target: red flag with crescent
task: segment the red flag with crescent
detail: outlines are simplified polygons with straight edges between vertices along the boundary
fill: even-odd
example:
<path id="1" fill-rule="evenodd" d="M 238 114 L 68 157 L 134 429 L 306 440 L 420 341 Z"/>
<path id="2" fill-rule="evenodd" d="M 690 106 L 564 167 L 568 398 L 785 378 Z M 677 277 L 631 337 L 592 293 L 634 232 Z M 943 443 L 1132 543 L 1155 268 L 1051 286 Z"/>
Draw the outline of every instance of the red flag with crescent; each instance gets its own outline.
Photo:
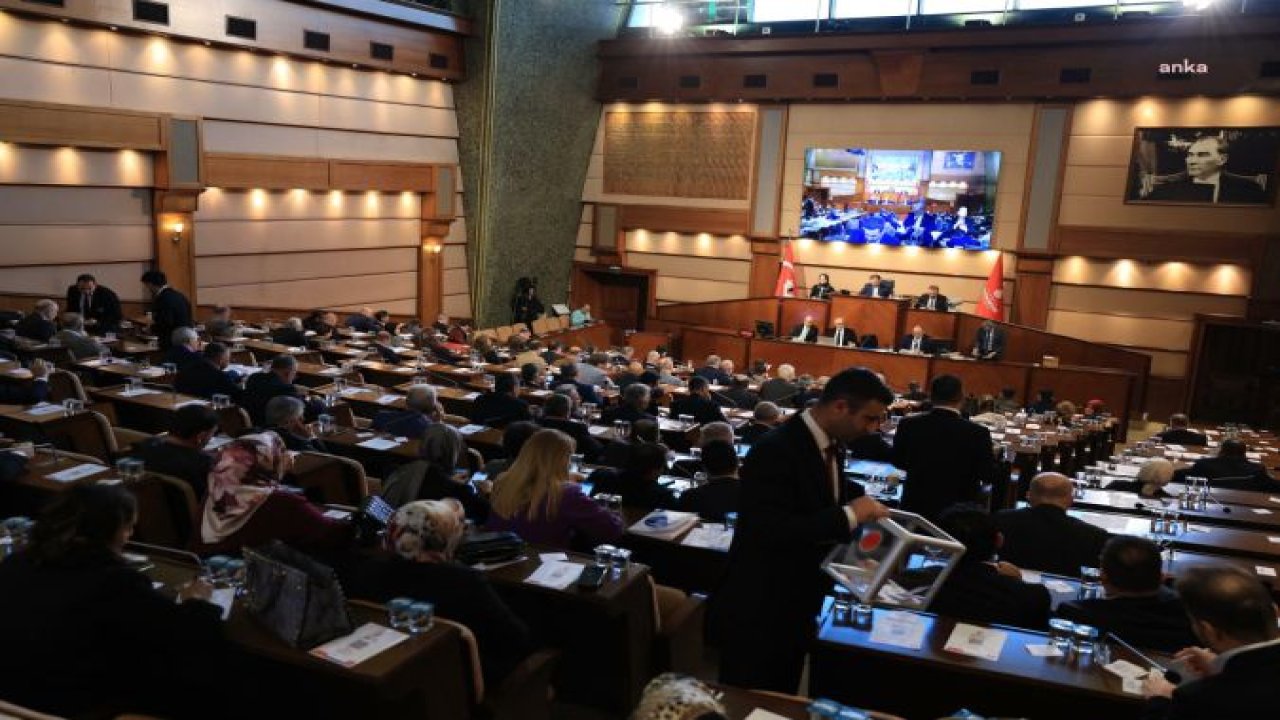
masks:
<path id="1" fill-rule="evenodd" d="M 795 263 L 791 242 L 785 242 L 782 247 L 782 251 L 779 274 L 775 289 L 775 296 L 794 297 L 796 284 Z"/>
<path id="2" fill-rule="evenodd" d="M 999 253 L 991 271 L 977 308 L 976 315 L 998 321 L 1004 321 L 1003 284 L 1003 253 Z"/>

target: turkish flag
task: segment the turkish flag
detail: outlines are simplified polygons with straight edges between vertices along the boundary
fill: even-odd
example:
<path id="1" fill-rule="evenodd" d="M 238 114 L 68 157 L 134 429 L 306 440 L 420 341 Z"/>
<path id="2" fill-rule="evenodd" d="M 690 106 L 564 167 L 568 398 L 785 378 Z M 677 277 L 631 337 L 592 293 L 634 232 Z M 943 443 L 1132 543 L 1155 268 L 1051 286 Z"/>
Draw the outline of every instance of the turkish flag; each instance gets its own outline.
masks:
<path id="1" fill-rule="evenodd" d="M 998 321 L 1004 321 L 1003 286 L 1003 253 L 999 253 L 991 271 L 977 308 L 976 315 Z"/>
<path id="2" fill-rule="evenodd" d="M 785 242 L 782 247 L 782 254 L 779 273 L 775 289 L 775 296 L 793 297 L 796 286 L 795 264 L 793 250 L 790 242 Z"/>

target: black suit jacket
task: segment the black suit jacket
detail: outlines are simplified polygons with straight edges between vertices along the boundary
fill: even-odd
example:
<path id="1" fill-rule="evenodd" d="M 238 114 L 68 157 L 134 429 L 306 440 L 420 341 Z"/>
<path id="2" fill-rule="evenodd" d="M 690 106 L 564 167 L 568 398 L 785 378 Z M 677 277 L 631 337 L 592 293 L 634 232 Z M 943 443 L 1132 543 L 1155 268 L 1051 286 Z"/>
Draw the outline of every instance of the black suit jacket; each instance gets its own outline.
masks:
<path id="1" fill-rule="evenodd" d="M 1235 655 L 1230 659 L 1219 673 L 1184 684 L 1175 690 L 1171 699 L 1155 698 L 1149 700 L 1143 715 L 1144 720 L 1217 720 L 1274 717 L 1276 704 L 1280 702 L 1280 683 L 1275 682 L 1280 673 L 1280 645 L 1273 644 Z"/>
<path id="2" fill-rule="evenodd" d="M 921 337 L 920 353 L 932 353 L 933 345 L 931 338 L 926 334 Z M 901 350 L 906 350 L 910 349 L 914 340 L 914 336 L 909 334 L 903 336 L 897 348 Z"/>
<path id="3" fill-rule="evenodd" d="M 583 455 L 586 462 L 595 463 L 600 457 L 602 446 L 599 441 L 592 437 L 586 424 L 568 419 L 545 417 L 538 419 L 538 424 L 543 427 L 563 432 L 574 439 L 577 453 Z"/>
<path id="4" fill-rule="evenodd" d="M 996 327 L 991 328 L 989 332 L 986 328 L 979 327 L 975 337 L 975 346 L 978 350 L 980 356 L 984 356 L 988 353 L 986 348 L 990 347 L 991 351 L 995 353 L 992 359 L 997 360 L 1002 358 L 1005 347 L 1005 332 L 1002 328 Z M 988 334 L 990 334 L 990 345 L 988 345 Z"/>
<path id="5" fill-rule="evenodd" d="M 1174 428 L 1165 430 L 1154 436 L 1163 442 L 1188 446 L 1207 446 L 1208 442 L 1207 436 L 1201 433 L 1185 428 Z"/>
<path id="6" fill-rule="evenodd" d="M 527 402 L 504 393 L 491 392 L 485 393 L 475 400 L 470 415 L 471 420 L 476 423 L 497 427 L 502 427 L 511 422 L 531 419 L 529 407 Z"/>
<path id="7" fill-rule="evenodd" d="M 804 342 L 816 343 L 818 338 L 819 332 L 817 326 L 813 325 L 806 328 L 801 324 L 795 326 L 788 337 L 792 339 L 802 337 Z"/>
<path id="8" fill-rule="evenodd" d="M 156 335 L 160 348 L 168 348 L 171 344 L 171 335 L 174 330 L 180 327 L 194 327 L 191 306 L 185 295 L 170 287 L 166 286 L 153 298 L 152 307 L 152 332 Z"/>
<path id="9" fill-rule="evenodd" d="M 893 464 L 907 473 L 903 487 L 902 509 L 936 520 L 943 510 L 957 502 L 977 501 L 983 484 L 994 478 L 994 463 L 992 442 L 989 430 L 947 409 L 936 408 L 928 412 L 908 416 L 901 421 L 895 434 Z"/>
<path id="10" fill-rule="evenodd" d="M 175 388 L 178 392 L 208 399 L 215 394 L 227 394 L 237 405 L 241 400 L 244 392 L 235 381 L 225 372 L 207 360 L 202 359 L 181 367 L 176 375 Z"/>
<path id="11" fill-rule="evenodd" d="M 619 420 L 621 420 L 632 423 L 643 419 L 654 420 L 658 419 L 653 415 L 644 411 L 638 410 L 629 405 L 617 405 L 606 410 L 602 413 L 601 420 L 606 424 L 611 424 Z"/>
<path id="12" fill-rule="evenodd" d="M 1082 566 L 1097 567 L 1102 547 L 1110 536 L 1108 532 L 1068 515 L 1062 508 L 1047 504 L 1022 509 L 1001 511 L 993 518 L 1005 538 L 1000 553 L 1001 558 L 1021 567 L 1078 578 Z"/>
<path id="13" fill-rule="evenodd" d="M 740 409 L 751 410 L 759 403 L 760 399 L 758 395 L 747 388 L 723 390 L 717 394 L 729 402 L 728 406 Z"/>
<path id="14" fill-rule="evenodd" d="M 251 375 L 248 379 L 241 399 L 242 406 L 249 414 L 254 424 L 260 426 L 265 425 L 265 407 L 272 398 L 279 396 L 287 396 L 305 399 L 295 386 L 285 382 L 273 372 L 261 372 Z"/>
<path id="15" fill-rule="evenodd" d="M 38 403 L 47 399 L 49 394 L 49 383 L 45 380 L 33 380 L 29 382 L 0 382 L 0 404 L 8 404 L 29 405 Z"/>
<path id="16" fill-rule="evenodd" d="M 737 512 L 740 504 L 741 483 L 735 476 L 709 478 L 707 484 L 685 491 L 680 497 L 680 510 L 697 513 L 702 519 L 711 522 L 723 522 L 725 512 Z"/>
<path id="17" fill-rule="evenodd" d="M 207 484 L 209 472 L 212 468 L 212 456 L 200 450 L 173 444 L 162 438 L 151 438 L 136 445 L 133 451 L 144 463 L 147 470 L 171 476 L 187 482 L 192 488 L 198 502 L 203 502 L 207 493 Z"/>
<path id="18" fill-rule="evenodd" d="M 776 428 L 772 426 L 761 424 L 753 421 L 741 427 L 737 434 L 739 442 L 746 444 L 754 444 L 760 437 Z"/>
<path id="19" fill-rule="evenodd" d="M 835 288 L 830 283 L 818 283 L 810 288 L 809 298 L 815 299 L 826 300 L 835 292 Z"/>
<path id="20" fill-rule="evenodd" d="M 833 328 L 829 331 L 834 344 L 838 346 L 857 346 L 859 343 L 859 338 L 856 329 L 848 326 L 843 327 L 843 333 L 842 337 L 836 338 L 837 329 Z"/>
<path id="21" fill-rule="evenodd" d="M 276 343 L 293 347 L 307 347 L 307 339 L 304 331 L 284 327 L 273 330 L 271 334 L 271 340 Z"/>
<path id="22" fill-rule="evenodd" d="M 1137 647 L 1173 654 L 1183 648 L 1200 644 L 1191 627 L 1186 611 L 1177 593 L 1162 586 L 1154 596 L 1106 598 L 1068 601 L 1058 607 L 1056 614 L 1071 621 L 1096 627 L 1102 632 L 1112 632 L 1128 643 Z"/>
<path id="23" fill-rule="evenodd" d="M 1208 477 L 1211 488 L 1272 492 L 1280 491 L 1280 483 L 1273 479 L 1263 465 L 1243 458 L 1234 457 L 1213 457 L 1197 460 L 1188 468 L 1180 469 L 1175 472 L 1174 482 L 1182 483 L 1189 477 Z"/>
<path id="24" fill-rule="evenodd" d="M 81 298 L 82 293 L 76 285 L 71 285 L 67 291 L 64 312 L 73 312 L 82 314 L 86 321 L 97 320 L 97 331 L 112 331 L 117 330 L 122 319 L 122 312 L 120 302 L 115 292 L 99 284 L 90 296 L 87 310 L 82 311 Z"/>
<path id="25" fill-rule="evenodd" d="M 49 341 L 57 332 L 57 325 L 34 312 L 26 315 L 14 327 L 15 334 L 20 337 L 43 342 Z"/>
<path id="26" fill-rule="evenodd" d="M 726 420 L 719 405 L 713 401 L 697 395 L 688 395 L 673 401 L 670 406 L 670 417 L 677 418 L 681 415 L 691 415 L 697 423 L 701 424 Z"/>
<path id="27" fill-rule="evenodd" d="M 718 367 L 704 366 L 695 370 L 694 374 L 705 379 L 711 384 L 722 385 L 729 383 L 732 377 L 722 371 Z"/>
<path id="28" fill-rule="evenodd" d="M 970 560 L 961 562 L 947 578 L 928 609 L 932 612 L 972 622 L 1010 625 L 1039 631 L 1047 626 L 1052 598 L 1044 586 L 1001 575 L 988 563 Z"/>
<path id="29" fill-rule="evenodd" d="M 892 291 L 893 287 L 888 281 L 883 280 L 878 284 L 879 291 L 878 296 L 881 298 L 888 298 Z M 864 284 L 859 293 L 860 296 L 865 296 L 870 297 L 873 292 L 873 284 L 868 282 Z"/>
<path id="30" fill-rule="evenodd" d="M 939 294 L 934 301 L 934 311 L 946 311 L 949 309 L 948 298 L 944 295 Z M 930 296 L 926 294 L 918 297 L 914 305 L 914 309 L 926 309 L 930 300 Z"/>
<path id="31" fill-rule="evenodd" d="M 761 384 L 760 395 L 761 400 L 784 404 L 798 393 L 801 388 L 793 382 L 777 378 L 771 378 Z"/>

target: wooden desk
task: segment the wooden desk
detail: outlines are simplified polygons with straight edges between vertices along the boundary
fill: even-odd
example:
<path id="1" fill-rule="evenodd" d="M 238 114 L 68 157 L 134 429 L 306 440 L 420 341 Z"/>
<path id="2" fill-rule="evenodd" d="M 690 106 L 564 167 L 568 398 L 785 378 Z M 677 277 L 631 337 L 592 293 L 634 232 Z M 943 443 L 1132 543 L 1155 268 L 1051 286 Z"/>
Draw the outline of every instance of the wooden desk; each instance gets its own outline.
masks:
<path id="1" fill-rule="evenodd" d="M 782 340 L 753 340 L 751 346 L 752 360 L 762 359 L 776 367 L 782 363 L 792 364 L 798 372 L 808 373 L 818 376 L 830 376 L 848 367 L 862 366 L 883 373 L 891 386 L 905 388 L 910 381 L 924 384 L 929 376 L 929 358 L 925 356 L 893 353 L 806 343 L 798 343 Z"/>
<path id="2" fill-rule="evenodd" d="M 149 383 L 168 385 L 172 384 L 173 378 L 161 367 L 155 366 L 143 367 L 137 363 L 115 359 L 105 364 L 97 359 L 78 361 L 74 367 L 92 372 L 99 384 L 115 384 L 134 378 L 139 378 Z"/>
<path id="3" fill-rule="evenodd" d="M 652 645 L 655 633 L 654 594 L 647 567 L 634 562 L 622 578 L 610 578 L 597 591 L 585 591 L 574 586 L 562 591 L 523 582 L 540 564 L 535 549 L 530 548 L 530 559 L 488 571 L 488 575 L 500 595 L 531 628 L 540 645 L 559 648 L 563 652 L 554 683 L 559 698 L 608 710 L 617 715 L 625 715 L 633 708 L 652 673 Z M 571 554 L 571 559 L 589 565 L 592 560 L 585 555 Z"/>
<path id="4" fill-rule="evenodd" d="M 127 385 L 104 388 L 94 388 L 89 391 L 90 396 L 98 401 L 110 402 L 114 407 L 121 426 L 154 434 L 165 432 L 169 429 L 173 413 L 182 406 L 193 403 L 210 404 L 205 399 L 166 390 L 139 395 L 124 394 L 128 391 Z"/>
<path id="5" fill-rule="evenodd" d="M 1280 535 L 1280 503 L 1275 503 L 1273 508 L 1269 508 L 1225 503 L 1221 504 L 1207 503 L 1204 510 L 1191 510 L 1178 508 L 1176 502 L 1172 502 L 1166 509 L 1177 512 L 1194 524 L 1213 525 L 1268 532 L 1273 535 Z M 1086 489 L 1083 498 L 1075 499 L 1073 506 L 1080 509 L 1106 513 L 1111 512 L 1133 513 L 1141 505 L 1153 512 L 1160 509 L 1160 501 L 1142 498 L 1136 494 L 1128 492 Z"/>
<path id="6" fill-rule="evenodd" d="M 877 337 L 879 345 L 886 347 L 895 347 L 899 337 L 906 333 L 902 330 L 905 320 L 908 304 L 905 300 L 873 298 L 852 295 L 848 296 L 836 295 L 831 299 L 830 318 L 842 317 L 847 327 L 855 328 L 861 335 L 873 334 Z M 827 323 L 823 328 L 831 327 L 831 323 Z"/>
<path id="7" fill-rule="evenodd" d="M 921 326 L 928 337 L 937 340 L 950 341 L 953 349 L 958 347 L 961 342 L 956 336 L 958 317 L 955 313 L 947 311 L 937 311 L 909 309 L 905 312 L 904 328 L 908 330 L 917 325 Z M 963 342 L 970 343 L 970 339 Z"/>
<path id="8" fill-rule="evenodd" d="M 1007 635 L 999 660 L 988 661 L 950 653 L 942 650 L 956 623 L 952 619 L 921 613 L 927 625 L 923 647 L 919 651 L 870 642 L 870 631 L 835 624 L 829 612 L 820 625 L 819 636 L 810 657 L 810 695 L 828 697 L 849 705 L 874 707 L 911 718 L 943 717 L 963 707 L 987 716 L 1034 717 L 1038 720 L 1077 720 L 1081 718 L 1119 718 L 1136 716 L 1143 698 L 1122 693 L 1120 678 L 1091 663 L 1081 664 L 1071 658 L 1050 659 L 1033 657 L 1024 645 L 1047 643 L 1045 634 L 1003 627 Z M 1112 656 L 1139 662 L 1116 647 Z M 903 691 L 905 677 L 918 692 Z M 874 615 L 877 620 L 885 611 L 876 608 Z"/>
<path id="9" fill-rule="evenodd" d="M 1171 537 L 1173 548 L 1193 550 L 1207 553 L 1252 558 L 1273 562 L 1280 560 L 1280 542 L 1270 542 L 1267 537 L 1280 537 L 1274 534 L 1206 525 L 1193 522 L 1191 526 L 1199 526 L 1203 531 L 1189 530 Z M 1150 527 L 1150 517 L 1124 513 L 1101 513 L 1093 511 L 1072 509 L 1069 514 L 1096 526 L 1118 534 L 1146 535 Z"/>

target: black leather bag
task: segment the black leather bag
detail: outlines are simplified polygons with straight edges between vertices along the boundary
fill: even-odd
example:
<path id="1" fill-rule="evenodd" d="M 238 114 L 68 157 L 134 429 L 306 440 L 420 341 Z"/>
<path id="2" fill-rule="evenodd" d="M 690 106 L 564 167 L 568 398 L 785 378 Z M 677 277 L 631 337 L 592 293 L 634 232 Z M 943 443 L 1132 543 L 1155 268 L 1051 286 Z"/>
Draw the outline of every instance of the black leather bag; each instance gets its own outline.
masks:
<path id="1" fill-rule="evenodd" d="M 455 560 L 470 565 L 482 563 L 491 564 L 504 562 L 518 558 L 524 552 L 524 541 L 513 532 L 482 532 L 469 535 L 464 538 L 455 552 Z"/>
<path id="2" fill-rule="evenodd" d="M 251 614 L 292 647 L 307 649 L 352 632 L 352 624 L 347 613 L 346 600 L 333 570 L 278 541 L 274 541 L 268 545 L 254 549 L 245 549 L 247 606 Z"/>

